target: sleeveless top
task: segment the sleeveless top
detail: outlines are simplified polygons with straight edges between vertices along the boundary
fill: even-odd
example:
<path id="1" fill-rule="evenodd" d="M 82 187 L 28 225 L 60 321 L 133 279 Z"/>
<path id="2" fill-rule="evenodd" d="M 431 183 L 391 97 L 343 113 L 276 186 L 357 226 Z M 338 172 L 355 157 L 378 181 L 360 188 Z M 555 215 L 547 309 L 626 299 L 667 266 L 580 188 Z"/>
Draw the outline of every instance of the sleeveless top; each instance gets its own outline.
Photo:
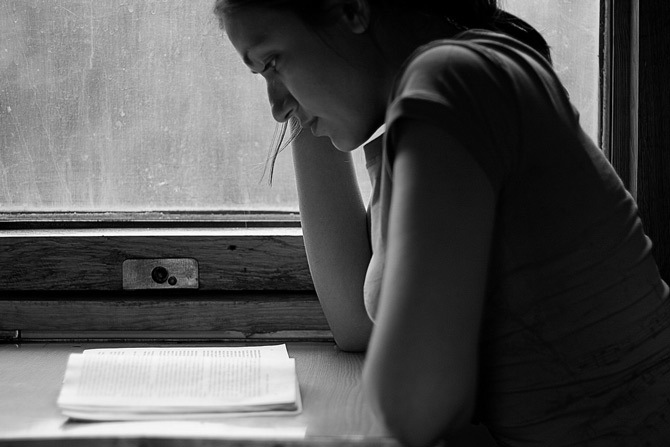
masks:
<path id="1" fill-rule="evenodd" d="M 477 419 L 485 424 L 499 444 L 505 446 L 670 446 L 670 303 L 667 286 L 661 279 L 651 253 L 651 242 L 644 234 L 635 203 L 604 156 L 580 127 L 578 116 L 550 64 L 532 49 L 509 37 L 486 31 L 468 31 L 453 39 L 433 42 L 417 50 L 407 61 L 397 79 L 387 110 L 383 147 L 366 146 L 366 156 L 373 189 L 368 211 L 373 254 L 365 281 L 365 305 L 373 321 L 380 297 L 390 201 L 393 193 L 393 156 L 397 123 L 404 119 L 420 119 L 445 129 L 462 143 L 486 174 L 496 194 L 496 217 L 481 335 Z"/>

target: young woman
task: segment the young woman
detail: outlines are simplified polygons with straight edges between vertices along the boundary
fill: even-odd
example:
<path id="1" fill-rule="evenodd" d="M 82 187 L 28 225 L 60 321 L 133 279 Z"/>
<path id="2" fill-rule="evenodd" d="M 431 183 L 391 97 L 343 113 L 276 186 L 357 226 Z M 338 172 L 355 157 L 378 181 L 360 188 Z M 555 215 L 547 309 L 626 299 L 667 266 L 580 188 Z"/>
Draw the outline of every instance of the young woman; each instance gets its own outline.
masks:
<path id="1" fill-rule="evenodd" d="M 581 130 L 578 117 L 552 68 L 546 43 L 528 24 L 498 9 L 495 0 L 217 0 L 215 9 L 227 34 L 249 68 L 265 78 L 273 115 L 278 122 L 298 122 L 302 130 L 292 144 L 307 255 L 316 290 L 338 346 L 346 350 L 367 350 L 364 384 L 390 430 L 407 444 L 428 445 L 456 431 L 473 420 L 483 422 L 500 445 L 666 446 L 670 435 L 670 302 L 666 285 L 660 278 L 633 201 L 600 151 Z M 374 189 L 368 213 L 361 201 L 349 152 L 363 145 Z M 369 139 L 384 124 L 384 138 Z"/>

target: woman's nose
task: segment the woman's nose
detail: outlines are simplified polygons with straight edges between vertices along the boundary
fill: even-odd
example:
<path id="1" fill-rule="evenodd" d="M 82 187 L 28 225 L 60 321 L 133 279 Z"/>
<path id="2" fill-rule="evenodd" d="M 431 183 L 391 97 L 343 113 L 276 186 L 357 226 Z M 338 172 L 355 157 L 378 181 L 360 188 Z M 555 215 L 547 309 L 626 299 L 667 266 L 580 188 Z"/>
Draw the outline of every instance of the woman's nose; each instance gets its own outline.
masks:
<path id="1" fill-rule="evenodd" d="M 267 80 L 267 88 L 269 101 L 274 119 L 278 122 L 283 122 L 287 121 L 295 110 L 296 106 L 295 100 L 283 83 L 280 82 L 275 79 Z"/>

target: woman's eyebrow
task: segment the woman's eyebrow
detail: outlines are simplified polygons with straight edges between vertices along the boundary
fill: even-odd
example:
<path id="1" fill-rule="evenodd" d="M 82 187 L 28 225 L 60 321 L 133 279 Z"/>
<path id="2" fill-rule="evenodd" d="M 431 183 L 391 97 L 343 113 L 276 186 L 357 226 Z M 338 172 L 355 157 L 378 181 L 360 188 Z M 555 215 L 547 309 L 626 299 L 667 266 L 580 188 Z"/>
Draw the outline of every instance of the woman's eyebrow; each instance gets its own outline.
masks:
<path id="1" fill-rule="evenodd" d="M 267 35 L 268 34 L 264 33 L 255 37 L 248 46 L 244 52 L 242 56 L 243 61 L 246 65 L 251 67 L 253 64 L 250 55 L 253 51 L 264 44 L 267 40 Z"/>
<path id="2" fill-rule="evenodd" d="M 253 74 L 257 74 L 261 72 L 260 71 L 254 68 L 254 63 L 251 59 L 249 55 L 249 52 L 245 52 L 242 57 L 244 62 Z M 260 70 L 263 71 L 262 67 Z"/>
<path id="3" fill-rule="evenodd" d="M 254 65 L 253 64 L 249 56 L 249 52 L 247 50 L 243 55 L 243 62 L 248 66 Z"/>

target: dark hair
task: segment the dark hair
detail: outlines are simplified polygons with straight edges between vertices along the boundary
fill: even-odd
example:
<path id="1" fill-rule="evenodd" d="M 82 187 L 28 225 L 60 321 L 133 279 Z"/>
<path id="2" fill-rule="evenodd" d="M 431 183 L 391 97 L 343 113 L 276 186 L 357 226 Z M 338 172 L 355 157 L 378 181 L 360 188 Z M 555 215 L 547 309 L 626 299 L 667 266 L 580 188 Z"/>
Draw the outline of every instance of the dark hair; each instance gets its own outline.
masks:
<path id="1" fill-rule="evenodd" d="M 377 11 L 410 11 L 424 13 L 432 17 L 443 17 L 460 29 L 485 29 L 505 34 L 518 40 L 534 49 L 551 63 L 551 58 L 549 46 L 541 34 L 529 24 L 518 17 L 499 8 L 497 0 L 368 0 Z M 238 10 L 249 7 L 264 7 L 291 11 L 308 24 L 315 28 L 327 24 L 330 16 L 326 14 L 325 1 L 313 0 L 216 0 L 214 10 L 223 28 L 223 17 Z M 269 181 L 272 182 L 272 174 L 277 156 L 300 132 L 299 124 L 294 118 L 285 123 L 280 123 L 275 132 L 264 174 L 269 170 L 270 174 Z"/>

